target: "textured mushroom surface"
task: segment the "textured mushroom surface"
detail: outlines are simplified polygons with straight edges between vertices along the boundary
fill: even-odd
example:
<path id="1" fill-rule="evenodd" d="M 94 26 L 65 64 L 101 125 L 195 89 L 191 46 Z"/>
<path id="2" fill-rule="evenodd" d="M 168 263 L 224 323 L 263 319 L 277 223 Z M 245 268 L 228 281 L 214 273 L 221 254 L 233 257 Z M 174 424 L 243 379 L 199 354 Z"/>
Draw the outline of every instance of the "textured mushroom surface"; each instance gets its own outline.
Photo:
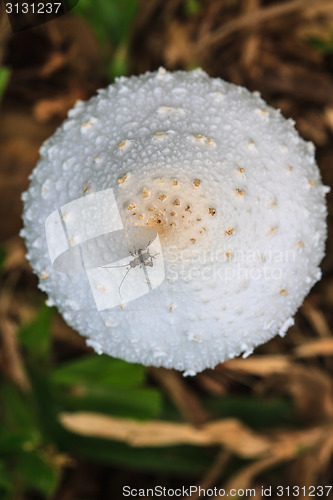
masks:
<path id="1" fill-rule="evenodd" d="M 28 250 L 27 257 L 40 279 L 40 288 L 47 293 L 49 305 L 56 305 L 69 325 L 80 332 L 96 350 L 133 362 L 178 369 L 190 375 L 241 354 L 248 355 L 256 347 L 278 334 L 284 335 L 302 301 L 321 274 L 318 266 L 323 258 L 326 236 L 326 188 L 322 183 L 315 160 L 313 144 L 300 139 L 292 120 L 286 120 L 279 111 L 268 106 L 258 94 L 218 79 L 211 78 L 201 70 L 170 73 L 161 69 L 138 77 L 121 78 L 87 102 L 78 102 L 69 113 L 68 118 L 40 150 L 41 159 L 32 174 L 30 187 L 24 195 L 24 236 Z M 45 234 L 45 221 L 54 210 L 75 200 L 112 187 L 123 227 L 148 227 L 158 232 L 166 276 L 158 287 L 132 301 L 97 311 L 87 273 L 60 273 L 52 267 Z M 129 271 L 124 283 L 132 276 Z"/>

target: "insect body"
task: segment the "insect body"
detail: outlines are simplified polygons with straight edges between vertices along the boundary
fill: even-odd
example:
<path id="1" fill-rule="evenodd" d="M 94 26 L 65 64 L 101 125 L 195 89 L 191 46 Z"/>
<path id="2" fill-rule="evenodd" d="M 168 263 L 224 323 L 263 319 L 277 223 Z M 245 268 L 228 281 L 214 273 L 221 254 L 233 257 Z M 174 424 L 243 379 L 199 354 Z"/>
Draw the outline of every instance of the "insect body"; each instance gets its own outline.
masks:
<path id="1" fill-rule="evenodd" d="M 134 258 L 128 264 L 117 266 L 99 266 L 105 268 L 113 268 L 126 267 L 128 268 L 118 288 L 118 292 L 121 299 L 123 300 L 120 290 L 123 283 L 126 277 L 130 270 L 139 266 L 141 267 L 145 266 L 153 267 L 153 259 L 160 254 L 151 255 L 148 248 L 150 244 L 150 241 L 145 249 L 140 249 L 134 254 L 130 252 Z"/>

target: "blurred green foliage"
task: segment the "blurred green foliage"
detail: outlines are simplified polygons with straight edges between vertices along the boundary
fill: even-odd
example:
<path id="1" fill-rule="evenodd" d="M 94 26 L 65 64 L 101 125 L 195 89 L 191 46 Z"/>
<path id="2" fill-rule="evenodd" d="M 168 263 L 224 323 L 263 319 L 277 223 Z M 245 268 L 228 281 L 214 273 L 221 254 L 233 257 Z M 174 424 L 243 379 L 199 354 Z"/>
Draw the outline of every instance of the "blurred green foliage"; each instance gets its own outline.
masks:
<path id="1" fill-rule="evenodd" d="M 109 0 L 107 1 L 103 0 L 79 0 L 78 4 L 74 7 L 73 12 L 84 18 L 92 28 L 98 40 L 104 60 L 107 76 L 110 82 L 117 76 L 128 74 L 128 45 L 131 27 L 138 8 L 138 0 Z"/>
<path id="2" fill-rule="evenodd" d="M 126 417 L 132 417 L 137 419 L 154 418 L 161 412 L 161 398 L 159 393 L 154 389 L 144 387 L 146 369 L 142 365 L 128 364 L 118 359 L 114 359 L 104 355 L 94 357 L 90 356 L 61 366 L 52 372 L 52 380 L 56 388 L 59 399 L 67 410 L 80 410 L 101 412 Z"/>
<path id="3" fill-rule="evenodd" d="M 0 244 L 0 274 L 3 270 L 3 267 L 5 262 L 6 256 L 6 251 L 3 245 Z"/>
<path id="4" fill-rule="evenodd" d="M 10 71 L 9 68 L 3 66 L 1 67 L 0 65 L 0 101 L 6 88 L 9 80 L 10 75 Z"/>
<path id="5" fill-rule="evenodd" d="M 299 427 L 299 419 L 296 414 L 291 400 L 283 397 L 277 398 L 271 398 L 267 399 L 255 398 L 251 396 L 230 396 L 232 395 L 221 398 L 211 398 L 206 401 L 206 407 L 219 419 L 222 414 L 224 418 L 238 418 L 244 423 L 250 427 L 258 431 L 275 427 L 287 426 L 290 428 L 295 427 Z"/>
<path id="6" fill-rule="evenodd" d="M 190 16 L 194 16 L 198 14 L 202 11 L 203 7 L 201 0 L 186 0 L 185 3 L 185 10 L 187 15 Z"/>
<path id="7" fill-rule="evenodd" d="M 320 52 L 325 55 L 330 54 L 333 52 L 333 31 L 329 39 L 326 39 L 317 37 L 313 37 L 309 38 L 308 43 L 309 41 L 310 45 L 317 49 Z"/>
<path id="8" fill-rule="evenodd" d="M 48 361 L 50 356 L 50 336 L 49 334 L 52 309 L 44 305 L 40 312 L 32 322 L 27 325 L 22 325 L 18 332 L 18 338 L 23 348 L 25 348 L 31 360 L 41 363 Z"/>

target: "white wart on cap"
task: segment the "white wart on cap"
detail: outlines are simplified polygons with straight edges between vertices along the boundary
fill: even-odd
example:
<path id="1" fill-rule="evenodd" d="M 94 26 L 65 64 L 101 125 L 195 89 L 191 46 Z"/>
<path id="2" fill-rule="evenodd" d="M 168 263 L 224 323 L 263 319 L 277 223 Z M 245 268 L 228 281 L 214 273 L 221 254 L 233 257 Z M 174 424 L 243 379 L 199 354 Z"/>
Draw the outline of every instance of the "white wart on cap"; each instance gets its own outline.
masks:
<path id="1" fill-rule="evenodd" d="M 177 369 L 191 375 L 241 354 L 249 355 L 254 348 L 278 334 L 284 335 L 304 298 L 321 275 L 319 265 L 323 257 L 326 237 L 326 193 L 315 161 L 313 144 L 300 139 L 293 123 L 263 101 L 258 94 L 209 76 L 201 70 L 169 72 L 162 70 L 137 77 L 121 78 L 87 102 L 78 102 L 60 128 L 41 148 L 41 159 L 32 174 L 30 187 L 24 195 L 24 235 L 28 251 L 27 257 L 40 280 L 40 288 L 48 294 L 50 304 L 56 305 L 69 325 L 80 332 L 96 350 L 128 361 Z M 123 227 L 148 227 L 157 231 L 161 243 L 166 277 L 159 286 L 142 296 L 121 306 L 97 311 L 86 273 L 66 274 L 52 268 L 45 233 L 45 220 L 57 208 L 89 194 L 113 188 Z"/>

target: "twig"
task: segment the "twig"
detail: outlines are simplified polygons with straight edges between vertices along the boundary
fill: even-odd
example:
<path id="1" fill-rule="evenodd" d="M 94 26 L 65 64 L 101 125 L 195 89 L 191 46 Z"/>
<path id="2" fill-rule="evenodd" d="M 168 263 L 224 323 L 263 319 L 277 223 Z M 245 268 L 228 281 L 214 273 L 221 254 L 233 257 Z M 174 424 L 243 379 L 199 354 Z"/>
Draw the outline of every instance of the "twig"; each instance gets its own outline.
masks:
<path id="1" fill-rule="evenodd" d="M 223 396 L 228 392 L 225 381 L 222 376 L 215 377 L 216 372 L 212 370 L 198 374 L 195 381 L 202 387 L 205 391 L 214 396 Z M 216 374 L 219 375 L 221 374 Z"/>
<path id="2" fill-rule="evenodd" d="M 321 356 L 333 356 L 333 337 L 330 338 L 322 338 L 318 340 L 309 341 L 296 347 L 294 351 L 294 356 L 300 358 L 305 358 Z"/>
<path id="3" fill-rule="evenodd" d="M 318 335 L 318 336 L 323 338 L 327 337 L 332 338 L 332 333 L 327 322 L 325 317 L 322 311 L 317 308 L 308 298 L 304 303 L 301 311 L 310 323 Z"/>
<path id="4" fill-rule="evenodd" d="M 309 9 L 309 13 L 313 15 L 323 10 L 333 9 L 333 3 L 329 0 L 323 0 L 314 5 L 312 0 L 294 0 L 290 2 L 281 4 L 277 4 L 259 9 L 249 14 L 246 14 L 230 21 L 215 32 L 211 34 L 207 34 L 201 41 L 199 49 L 199 53 L 207 51 L 207 46 L 211 49 L 239 31 L 243 30 L 256 29 L 259 25 L 272 19 L 276 20 L 277 17 L 289 15 L 295 12 Z"/>
<path id="5" fill-rule="evenodd" d="M 7 316 L 9 307 L 10 307 L 13 295 L 13 290 L 20 276 L 21 271 L 17 269 L 9 274 L 6 281 L 3 285 L 3 289 L 0 295 L 0 336 L 1 346 L 0 367 L 5 374 L 19 387 L 26 392 L 30 387 L 30 383 L 25 371 L 24 365 L 19 348 L 16 335 L 16 326 Z"/>
<path id="6" fill-rule="evenodd" d="M 0 2 L 0 65 L 2 64 L 5 54 L 5 52 L 6 46 L 8 42 L 12 35 L 9 20 L 7 15 L 5 12 L 5 7 L 4 3 Z"/>
<path id="7" fill-rule="evenodd" d="M 220 450 L 217 454 L 216 460 L 214 462 L 212 466 L 198 484 L 198 491 L 187 498 L 191 500 L 198 500 L 200 497 L 200 493 L 199 487 L 202 489 L 209 489 L 216 482 L 220 475 L 222 470 L 230 458 L 231 456 L 230 452 L 224 450 Z"/>
<path id="8" fill-rule="evenodd" d="M 16 336 L 16 330 L 14 324 L 6 318 L 1 318 L 1 342 L 2 340 L 1 359 L 2 369 L 13 382 L 24 391 L 30 390 L 30 383 L 25 371 L 23 363 L 19 350 L 19 348 Z"/>
<path id="9" fill-rule="evenodd" d="M 150 372 L 152 375 L 159 383 L 163 387 L 174 403 L 179 409 L 185 418 L 194 425 L 199 426 L 209 420 L 209 415 L 203 407 L 202 407 L 200 402 L 196 395 L 187 387 L 179 374 L 174 371 L 161 368 L 157 368 L 151 367 Z"/>
<path id="10" fill-rule="evenodd" d="M 258 51 L 260 38 L 259 38 L 258 34 L 250 34 L 244 43 L 244 46 L 241 58 L 242 65 L 249 71 L 253 68 L 253 64 L 256 58 Z M 243 11 L 244 15 L 249 15 L 252 13 L 254 13 L 260 9 L 260 0 L 245 0 L 243 6 Z"/>

